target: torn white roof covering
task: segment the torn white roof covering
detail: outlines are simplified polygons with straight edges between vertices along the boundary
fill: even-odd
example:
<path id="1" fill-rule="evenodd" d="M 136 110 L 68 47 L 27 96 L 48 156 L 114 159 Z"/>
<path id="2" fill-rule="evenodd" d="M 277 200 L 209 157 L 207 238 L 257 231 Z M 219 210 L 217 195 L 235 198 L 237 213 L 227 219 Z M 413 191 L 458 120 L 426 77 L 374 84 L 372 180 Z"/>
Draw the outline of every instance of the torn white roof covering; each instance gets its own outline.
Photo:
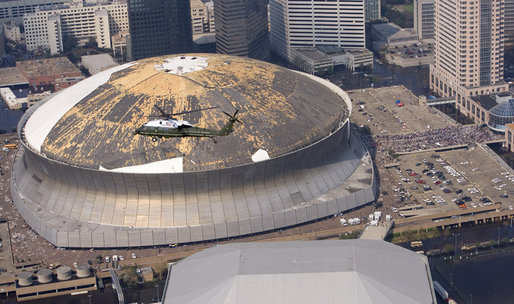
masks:
<path id="1" fill-rule="evenodd" d="M 107 82 L 113 73 L 128 68 L 136 63 L 128 63 L 123 65 L 115 67 L 99 73 L 94 77 L 90 77 L 78 83 L 59 92 L 48 101 L 40 106 L 32 115 L 28 120 L 25 126 L 25 136 L 28 143 L 31 147 L 41 153 L 41 146 L 48 135 L 57 122 L 73 107 L 85 97 L 103 84 Z"/>
<path id="2" fill-rule="evenodd" d="M 183 158 L 181 157 L 174 158 L 155 162 L 142 165 L 130 166 L 112 169 L 107 169 L 101 166 L 99 168 L 100 171 L 120 172 L 125 173 L 149 173 L 149 172 L 157 174 L 160 173 L 179 173 L 183 172 Z"/>
<path id="3" fill-rule="evenodd" d="M 269 159 L 270 159 L 269 155 L 267 151 L 262 149 L 260 149 L 252 155 L 252 161 L 254 162 L 258 162 L 263 161 Z"/>

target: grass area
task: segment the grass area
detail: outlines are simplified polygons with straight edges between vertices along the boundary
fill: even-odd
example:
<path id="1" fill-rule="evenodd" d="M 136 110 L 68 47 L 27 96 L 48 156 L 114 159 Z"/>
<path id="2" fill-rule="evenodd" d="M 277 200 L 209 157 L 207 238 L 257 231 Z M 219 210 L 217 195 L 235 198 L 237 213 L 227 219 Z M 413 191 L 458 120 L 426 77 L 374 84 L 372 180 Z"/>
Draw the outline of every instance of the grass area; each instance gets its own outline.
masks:
<path id="1" fill-rule="evenodd" d="M 426 230 L 428 231 L 423 230 L 418 232 L 419 231 L 408 231 L 400 233 L 398 232 L 394 232 L 385 239 L 390 242 L 395 244 L 413 241 L 417 240 L 421 240 L 439 237 L 441 235 L 440 231 L 434 228 L 430 228 Z"/>
<path id="2" fill-rule="evenodd" d="M 391 6 L 393 10 L 397 11 L 400 13 L 413 14 L 413 3 L 409 4 L 395 5 Z"/>

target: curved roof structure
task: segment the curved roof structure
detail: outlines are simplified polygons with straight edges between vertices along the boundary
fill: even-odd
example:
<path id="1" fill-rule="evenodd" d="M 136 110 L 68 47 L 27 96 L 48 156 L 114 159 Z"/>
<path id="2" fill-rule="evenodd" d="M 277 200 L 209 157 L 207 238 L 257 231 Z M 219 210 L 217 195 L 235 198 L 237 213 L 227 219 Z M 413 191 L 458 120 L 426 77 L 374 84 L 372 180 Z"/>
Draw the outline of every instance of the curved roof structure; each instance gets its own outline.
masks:
<path id="1" fill-rule="evenodd" d="M 508 99 L 510 100 L 503 101 L 501 102 L 490 110 L 490 114 L 494 115 L 499 117 L 514 118 L 514 99 Z"/>
<path id="2" fill-rule="evenodd" d="M 352 134 L 349 117 L 351 102 L 347 94 L 337 86 L 320 78 L 251 59 L 222 55 L 200 54 L 156 57 L 127 64 L 95 75 L 28 109 L 19 122 L 18 131 L 22 144 L 13 167 L 11 194 L 19 212 L 30 226 L 56 246 L 74 248 L 93 248 L 134 247 L 195 242 L 234 237 L 282 228 L 326 217 L 373 201 L 376 196 L 376 183 L 371 158 L 364 144 Z M 156 143 L 148 136 L 134 135 L 135 130 L 157 113 L 154 104 L 169 112 L 178 112 L 215 107 L 211 110 L 191 113 L 178 117 L 200 127 L 219 128 L 228 119 L 222 112 L 233 113 L 238 108 L 241 122 L 230 135 L 216 138 L 217 143 L 207 138 L 178 138 L 162 139 Z"/>
<path id="3" fill-rule="evenodd" d="M 226 303 L 268 304 L 279 303 L 395 303 L 436 303 L 428 263 L 426 257 L 403 248 L 383 241 L 367 240 L 345 240 L 341 241 L 315 241 L 239 243 L 217 246 L 195 254 L 173 265 L 170 272 L 163 302 L 167 304 L 180 303 Z"/>
<path id="4" fill-rule="evenodd" d="M 168 172 L 195 171 L 230 167 L 252 163 L 252 157 L 258 150 L 264 150 L 271 159 L 307 146 L 321 139 L 334 130 L 348 117 L 349 108 L 339 90 L 327 90 L 326 84 L 300 73 L 267 63 L 245 58 L 211 54 L 167 56 L 146 59 L 116 67 L 93 76 L 55 95 L 31 115 L 25 127 L 25 135 L 30 146 L 50 158 L 71 165 L 92 169 L 113 170 L 121 172 L 155 173 L 155 167 L 163 168 L 162 163 L 157 166 L 148 165 L 156 162 L 169 161 Z M 216 138 L 217 144 L 208 139 L 187 137 L 162 140 L 156 144 L 148 137 L 133 134 L 134 130 L 158 114 L 154 105 L 161 107 L 167 112 L 183 112 L 202 108 L 217 107 L 211 110 L 185 114 L 178 117 L 200 127 L 219 130 L 228 120 L 223 111 L 233 113 L 239 108 L 238 118 L 244 123 L 235 125 L 235 131 L 229 136 Z"/>

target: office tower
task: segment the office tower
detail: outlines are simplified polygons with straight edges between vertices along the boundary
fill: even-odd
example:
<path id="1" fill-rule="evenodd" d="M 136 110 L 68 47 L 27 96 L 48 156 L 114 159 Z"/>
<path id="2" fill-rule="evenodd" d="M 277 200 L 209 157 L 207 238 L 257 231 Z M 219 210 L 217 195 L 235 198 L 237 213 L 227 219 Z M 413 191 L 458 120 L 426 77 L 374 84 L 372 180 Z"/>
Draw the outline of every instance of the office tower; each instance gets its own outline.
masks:
<path id="1" fill-rule="evenodd" d="M 380 0 L 364 0 L 365 6 L 365 20 L 366 22 L 371 21 L 378 20 L 382 17 L 381 16 Z"/>
<path id="2" fill-rule="evenodd" d="M 414 29 L 417 34 L 419 39 L 434 39 L 434 0 L 414 0 L 413 6 L 414 16 Z"/>
<path id="3" fill-rule="evenodd" d="M 335 46 L 346 48 L 365 48 L 365 23 L 364 0 L 345 1 L 341 0 L 327 1 L 305 0 L 270 0 L 271 31 L 271 44 L 272 50 L 282 57 L 291 60 L 290 48 L 296 47 Z"/>
<path id="4" fill-rule="evenodd" d="M 267 0 L 216 0 L 214 3 L 214 11 L 216 23 L 216 49 L 217 53 L 243 56 L 262 60 L 269 57 L 268 23 L 267 4 Z"/>
<path id="5" fill-rule="evenodd" d="M 190 1 L 178 0 L 128 0 L 128 8 L 130 35 L 129 46 L 127 46 L 129 60 L 135 60 L 149 57 L 190 51 L 192 47 L 192 36 L 190 6 Z"/>
<path id="6" fill-rule="evenodd" d="M 503 81 L 504 36 L 503 32 L 504 12 L 504 0 L 435 0 L 435 49 L 434 53 L 435 59 L 430 68 L 430 86 L 433 91 L 440 96 L 457 96 L 457 104 L 460 105 L 463 101 L 462 97 L 487 94 L 505 91 L 508 87 Z"/>

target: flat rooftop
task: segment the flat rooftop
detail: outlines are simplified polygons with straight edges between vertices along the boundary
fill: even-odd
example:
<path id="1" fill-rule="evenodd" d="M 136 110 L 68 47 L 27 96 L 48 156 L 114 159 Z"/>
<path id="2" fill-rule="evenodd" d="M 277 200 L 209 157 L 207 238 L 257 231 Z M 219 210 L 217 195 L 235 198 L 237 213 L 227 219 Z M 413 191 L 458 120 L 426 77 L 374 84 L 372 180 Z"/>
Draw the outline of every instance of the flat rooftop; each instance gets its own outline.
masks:
<path id="1" fill-rule="evenodd" d="M 108 54 L 97 54 L 95 55 L 82 56 L 81 59 L 82 64 L 87 68 L 91 75 L 97 74 L 98 73 L 109 68 L 120 65 Z"/>
<path id="2" fill-rule="evenodd" d="M 7 68 L 0 68 L 0 87 L 1 87 L 24 84 L 28 84 L 28 80 L 24 77 L 16 67 L 9 67 Z"/>
<path id="3" fill-rule="evenodd" d="M 53 58 L 33 60 L 23 61 L 17 62 L 17 67 L 20 71 L 24 73 L 30 77 L 35 77 L 49 75 L 55 75 L 71 73 L 79 73 L 80 75 L 80 70 L 66 57 L 60 57 L 58 58 Z"/>
<path id="4" fill-rule="evenodd" d="M 398 25 L 397 25 L 393 23 L 384 23 L 382 24 L 376 24 L 372 25 L 372 28 L 376 31 L 380 33 L 384 38 L 386 38 L 402 30 L 401 29 Z"/>
<path id="5" fill-rule="evenodd" d="M 478 95 L 480 96 L 476 96 L 472 97 L 472 99 L 485 109 L 488 110 L 489 110 L 498 104 L 495 99 L 494 96 L 488 95 Z"/>
<path id="6" fill-rule="evenodd" d="M 348 92 L 354 106 L 354 110 L 352 111 L 351 120 L 358 125 L 364 125 L 369 127 L 374 135 L 384 135 L 419 132 L 451 126 L 451 124 L 443 119 L 428 107 L 423 106 L 415 95 L 403 86 L 393 86 L 363 90 L 359 89 Z M 396 106 L 397 99 L 404 104 L 402 106 Z"/>
<path id="7" fill-rule="evenodd" d="M 294 48 L 294 52 L 295 51 L 315 61 L 330 60 L 332 59 L 324 53 L 317 49 L 313 47 L 311 48 Z"/>

